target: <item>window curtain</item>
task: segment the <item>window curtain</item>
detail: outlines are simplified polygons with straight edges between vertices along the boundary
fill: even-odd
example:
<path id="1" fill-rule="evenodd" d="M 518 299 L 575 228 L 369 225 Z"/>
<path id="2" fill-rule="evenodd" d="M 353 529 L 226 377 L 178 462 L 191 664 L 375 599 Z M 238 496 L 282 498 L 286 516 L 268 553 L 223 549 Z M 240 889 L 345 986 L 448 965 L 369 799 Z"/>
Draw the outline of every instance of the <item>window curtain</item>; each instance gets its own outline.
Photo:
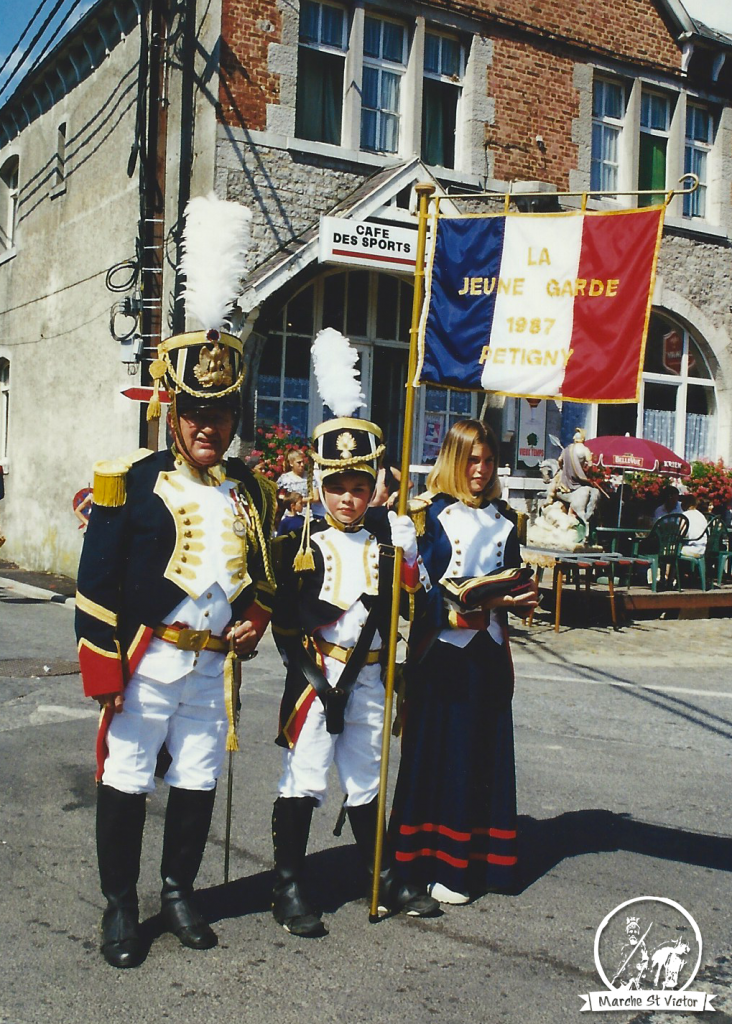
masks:
<path id="1" fill-rule="evenodd" d="M 713 417 L 703 414 L 689 413 L 686 417 L 686 428 L 685 457 L 687 461 L 699 460 L 710 457 L 711 449 L 711 430 Z"/>
<path id="2" fill-rule="evenodd" d="M 441 166 L 450 168 L 454 167 L 456 120 L 456 113 L 458 93 L 454 87 L 426 77 L 423 82 L 422 149 L 422 158 L 427 164 Z"/>
<path id="3" fill-rule="evenodd" d="M 343 59 L 337 56 L 305 47 L 299 49 L 296 113 L 296 134 L 298 138 L 339 145 L 341 140 L 341 125 L 343 78 Z"/>
<path id="4" fill-rule="evenodd" d="M 675 411 L 669 410 L 645 409 L 643 419 L 643 437 L 661 444 L 673 450 L 675 442 Z"/>

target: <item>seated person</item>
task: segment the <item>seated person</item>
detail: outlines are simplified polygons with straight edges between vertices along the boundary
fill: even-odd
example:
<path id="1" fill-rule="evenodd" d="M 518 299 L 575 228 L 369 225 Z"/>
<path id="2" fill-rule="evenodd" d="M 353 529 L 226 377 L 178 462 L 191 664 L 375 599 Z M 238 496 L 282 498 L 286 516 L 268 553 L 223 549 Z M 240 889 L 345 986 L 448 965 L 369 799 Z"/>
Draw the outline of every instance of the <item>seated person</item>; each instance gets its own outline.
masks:
<path id="1" fill-rule="evenodd" d="M 654 522 L 663 516 L 675 513 L 679 514 L 683 511 L 680 502 L 680 493 L 677 487 L 673 486 L 667 486 L 661 494 L 662 502 L 655 510 L 653 514 L 653 518 Z"/>
<path id="2" fill-rule="evenodd" d="M 703 555 L 706 549 L 707 539 L 707 520 L 703 512 L 699 509 L 696 497 L 690 493 L 684 495 L 681 501 L 683 513 L 689 524 L 687 536 L 681 550 L 681 554 L 699 557 Z"/>

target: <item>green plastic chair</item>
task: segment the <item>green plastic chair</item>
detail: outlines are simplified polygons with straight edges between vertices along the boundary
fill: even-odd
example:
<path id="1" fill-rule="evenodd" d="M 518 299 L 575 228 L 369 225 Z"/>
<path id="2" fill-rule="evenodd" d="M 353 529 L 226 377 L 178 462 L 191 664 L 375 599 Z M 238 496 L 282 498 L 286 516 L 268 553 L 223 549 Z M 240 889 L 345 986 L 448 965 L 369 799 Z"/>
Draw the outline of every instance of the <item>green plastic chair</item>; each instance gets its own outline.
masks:
<path id="1" fill-rule="evenodd" d="M 717 574 L 717 586 L 721 586 L 725 569 L 728 561 L 732 559 L 732 552 L 728 548 L 728 531 L 723 519 L 714 516 L 708 523 L 706 531 L 707 543 L 704 553 L 700 555 L 679 554 L 679 562 L 693 570 L 698 571 L 702 590 L 707 590 L 707 579 L 711 579 L 715 570 Z"/>
<path id="2" fill-rule="evenodd" d="M 656 520 L 647 537 L 633 543 L 633 557 L 643 556 L 651 562 L 652 579 L 651 580 L 652 590 L 656 592 L 659 569 L 670 568 L 677 589 L 681 590 L 679 567 L 679 554 L 680 548 L 688 532 L 688 520 L 681 513 L 671 513 Z"/>

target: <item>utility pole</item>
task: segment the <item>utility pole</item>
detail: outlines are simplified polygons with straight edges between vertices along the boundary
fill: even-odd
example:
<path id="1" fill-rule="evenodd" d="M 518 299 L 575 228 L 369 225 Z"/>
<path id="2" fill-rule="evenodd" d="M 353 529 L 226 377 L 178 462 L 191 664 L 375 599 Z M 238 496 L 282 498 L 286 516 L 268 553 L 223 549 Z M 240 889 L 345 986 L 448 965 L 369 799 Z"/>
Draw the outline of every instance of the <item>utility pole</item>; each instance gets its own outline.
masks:
<path id="1" fill-rule="evenodd" d="M 150 0 L 150 44 L 147 135 L 145 165 L 143 170 L 144 192 L 141 232 L 142 236 L 142 333 L 145 350 L 155 358 L 157 346 L 162 338 L 163 314 L 163 275 L 165 232 L 165 208 L 168 111 L 168 69 L 167 54 L 170 14 L 166 0 Z M 142 405 L 140 427 L 141 443 L 152 450 L 158 450 L 159 424 L 157 420 L 146 421 L 146 405 Z M 147 373 L 149 383 L 149 362 L 145 362 L 143 373 Z"/>

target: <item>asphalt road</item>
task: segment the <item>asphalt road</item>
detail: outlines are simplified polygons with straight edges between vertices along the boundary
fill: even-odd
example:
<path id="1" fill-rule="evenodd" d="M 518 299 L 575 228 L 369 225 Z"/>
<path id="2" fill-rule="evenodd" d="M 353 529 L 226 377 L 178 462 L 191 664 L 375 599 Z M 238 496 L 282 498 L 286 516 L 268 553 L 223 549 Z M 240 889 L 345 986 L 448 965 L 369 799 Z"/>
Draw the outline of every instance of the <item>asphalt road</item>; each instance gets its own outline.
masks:
<path id="1" fill-rule="evenodd" d="M 323 940 L 297 940 L 278 927 L 269 914 L 271 853 L 269 823 L 281 756 L 273 741 L 282 674 L 270 640 L 244 673 L 242 750 L 236 755 L 231 885 L 223 887 L 224 800 L 220 797 L 199 882 L 202 907 L 220 935 L 220 947 L 203 953 L 186 950 L 161 930 L 156 916 L 164 792 L 150 799 L 140 889 L 149 955 L 136 971 L 114 971 L 98 953 L 98 924 L 103 905 L 95 863 L 93 753 L 97 711 L 80 693 L 70 606 L 39 600 L 0 585 L 0 768 L 3 784 L 0 826 L 0 1024 L 94 1024 L 101 1019 L 182 1024 L 290 1024 L 301 1020 L 465 1024 L 553 1024 L 579 1018 L 580 994 L 604 988 L 593 963 L 594 934 L 606 914 L 625 901 L 645 894 L 671 898 L 691 912 L 703 936 L 702 968 L 691 988 L 717 994 L 715 1014 L 613 1012 L 588 1016 L 618 1024 L 732 1020 L 732 913 L 729 899 L 732 864 L 732 813 L 729 790 L 732 743 L 731 620 L 642 623 L 624 630 L 517 628 L 513 646 L 517 672 L 515 709 L 522 871 L 520 890 L 512 896 L 489 896 L 428 921 L 394 918 L 371 926 L 350 835 L 331 835 L 339 803 L 336 779 L 328 805 L 316 815 L 308 863 L 314 891 L 322 901 L 331 935 Z"/>

